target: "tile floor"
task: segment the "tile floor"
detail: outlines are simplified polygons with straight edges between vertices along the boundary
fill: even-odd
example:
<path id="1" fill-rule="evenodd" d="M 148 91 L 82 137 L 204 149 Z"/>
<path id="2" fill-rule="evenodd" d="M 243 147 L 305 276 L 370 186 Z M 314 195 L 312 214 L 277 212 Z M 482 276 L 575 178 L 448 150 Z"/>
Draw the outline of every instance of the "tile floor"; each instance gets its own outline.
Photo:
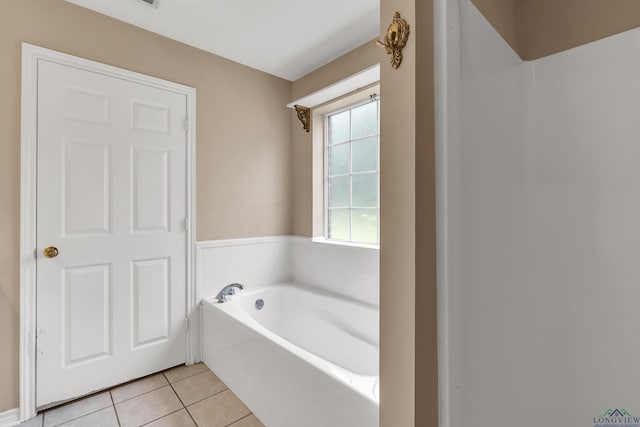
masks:
<path id="1" fill-rule="evenodd" d="M 135 427 L 139 426 L 162 427 L 265 427 L 214 373 L 201 363 L 189 366 L 180 366 L 114 388 L 44 412 L 20 425 L 24 427 L 50 427 L 54 426 L 75 427 Z"/>

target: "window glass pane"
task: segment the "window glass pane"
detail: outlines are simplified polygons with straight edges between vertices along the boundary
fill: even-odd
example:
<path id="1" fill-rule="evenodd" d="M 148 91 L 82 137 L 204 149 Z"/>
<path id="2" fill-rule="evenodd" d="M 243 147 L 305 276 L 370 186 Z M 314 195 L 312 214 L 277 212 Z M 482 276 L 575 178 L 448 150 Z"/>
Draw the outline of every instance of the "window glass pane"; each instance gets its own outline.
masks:
<path id="1" fill-rule="evenodd" d="M 328 238 L 331 239 L 342 240 L 346 241 L 350 240 L 349 229 L 349 209 L 343 209 L 337 210 L 331 209 L 333 210 L 329 210 L 328 231 Z"/>
<path id="2" fill-rule="evenodd" d="M 326 183 L 327 199 L 327 224 L 326 237 L 333 240 L 369 244 L 378 244 L 378 196 L 379 145 L 378 102 L 370 102 L 336 114 L 327 115 L 327 145 L 326 149 L 327 171 Z"/>
<path id="3" fill-rule="evenodd" d="M 351 144 L 353 145 L 352 152 L 352 172 L 357 173 L 355 172 L 376 171 L 377 169 L 377 152 L 378 154 L 377 144 L 378 138 L 376 137 L 355 141 Z"/>
<path id="4" fill-rule="evenodd" d="M 351 240 L 354 242 L 376 244 L 378 239 L 377 232 L 377 209 L 356 209 L 352 211 L 352 233 Z"/>
<path id="5" fill-rule="evenodd" d="M 377 120 L 377 102 L 371 102 L 358 107 L 357 107 L 352 110 L 352 139 L 355 139 L 376 134 L 378 129 Z"/>
<path id="6" fill-rule="evenodd" d="M 329 116 L 328 120 L 329 134 L 329 144 L 333 144 L 349 140 L 349 123 L 350 111 L 346 111 L 341 113 Z"/>
<path id="7" fill-rule="evenodd" d="M 377 174 L 353 175 L 353 207 L 377 207 Z"/>
<path id="8" fill-rule="evenodd" d="M 343 177 L 331 178 L 329 180 L 329 207 L 350 207 L 350 176 L 343 176 Z"/>
<path id="9" fill-rule="evenodd" d="M 344 174 L 349 173 L 349 151 L 350 145 L 347 143 L 334 146 L 329 148 L 329 176 Z"/>

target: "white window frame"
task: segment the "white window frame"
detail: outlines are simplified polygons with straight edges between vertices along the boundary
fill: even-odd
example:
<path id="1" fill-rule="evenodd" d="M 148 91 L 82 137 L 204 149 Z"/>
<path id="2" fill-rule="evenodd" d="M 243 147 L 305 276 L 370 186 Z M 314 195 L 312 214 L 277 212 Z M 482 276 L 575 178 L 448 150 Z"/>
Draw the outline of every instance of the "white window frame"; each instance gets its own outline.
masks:
<path id="1" fill-rule="evenodd" d="M 323 242 L 342 245 L 359 246 L 374 248 L 379 248 L 380 240 L 380 96 L 374 93 L 363 94 L 363 99 L 344 107 L 328 111 L 324 114 L 323 121 L 323 162 L 324 166 L 323 177 L 323 188 L 324 200 L 323 211 L 324 221 Z M 333 145 L 349 144 L 349 173 L 335 176 L 349 176 L 350 187 L 349 192 L 349 208 L 335 208 L 340 209 L 348 210 L 349 214 L 349 240 L 342 240 L 329 237 L 329 213 L 330 209 L 329 202 L 329 131 L 329 116 L 335 115 L 370 103 L 377 102 L 377 145 L 376 168 L 375 172 L 377 179 L 376 216 L 377 220 L 376 228 L 377 232 L 376 243 L 368 243 L 356 242 L 352 240 L 352 215 L 354 210 L 371 210 L 375 208 L 363 208 L 353 207 L 353 176 L 362 175 L 368 175 L 374 173 L 371 171 L 353 173 L 352 169 L 353 153 L 353 142 L 366 139 L 371 137 L 371 135 L 356 139 L 352 139 Z M 351 119 L 350 117 L 349 130 L 351 135 Z"/>

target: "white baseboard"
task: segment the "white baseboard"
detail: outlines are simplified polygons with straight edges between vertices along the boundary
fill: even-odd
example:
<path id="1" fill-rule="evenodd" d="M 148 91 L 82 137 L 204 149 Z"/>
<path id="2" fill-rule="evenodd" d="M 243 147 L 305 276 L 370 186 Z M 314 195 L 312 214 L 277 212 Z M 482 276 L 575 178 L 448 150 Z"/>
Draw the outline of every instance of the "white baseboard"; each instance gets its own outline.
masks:
<path id="1" fill-rule="evenodd" d="M 20 424 L 20 413 L 19 408 L 15 408 L 10 410 L 0 413 L 0 427 L 12 427 Z"/>

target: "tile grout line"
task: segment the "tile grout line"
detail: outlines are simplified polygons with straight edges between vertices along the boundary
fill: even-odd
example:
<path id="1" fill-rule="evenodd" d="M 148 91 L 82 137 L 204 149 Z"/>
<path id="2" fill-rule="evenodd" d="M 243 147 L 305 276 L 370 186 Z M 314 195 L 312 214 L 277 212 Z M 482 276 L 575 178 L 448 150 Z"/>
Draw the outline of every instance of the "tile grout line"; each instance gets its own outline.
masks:
<path id="1" fill-rule="evenodd" d="M 188 415 L 192 420 L 195 425 L 198 426 L 198 424 L 191 414 L 187 407 L 182 400 L 182 399 L 176 391 L 172 383 L 171 383 L 163 372 L 163 374 L 169 383 L 172 389 L 178 398 L 183 407 Z"/>
<path id="2" fill-rule="evenodd" d="M 234 421 L 230 424 L 229 424 L 225 427 L 232 427 L 233 425 L 234 424 L 242 420 L 251 416 L 252 415 L 254 415 L 253 412 L 250 412 L 250 413 Z"/>
<path id="3" fill-rule="evenodd" d="M 180 408 L 174 411 L 164 415 L 158 418 L 151 420 L 148 422 L 140 426 L 141 427 L 147 426 L 148 425 L 152 423 L 162 419 L 176 413 L 185 408 L 183 407 L 184 408 Z"/>
<path id="4" fill-rule="evenodd" d="M 180 410 L 180 409 L 184 409 L 184 406 L 182 402 L 170 383 L 169 384 L 163 385 L 160 387 L 148 391 L 132 397 L 128 399 L 127 399 L 117 403 L 120 404 L 151 393 L 159 390 L 163 388 L 170 387 L 183 406 L 183 407 L 178 409 L 177 410 L 164 415 L 158 418 L 152 420 L 147 423 L 143 424 L 145 425 L 158 420 L 164 417 L 172 414 Z M 114 411 L 115 409 L 115 404 L 114 406 Z M 117 411 L 116 409 L 116 413 L 117 415 Z M 119 421 L 119 416 L 118 419 Z"/>
<path id="5" fill-rule="evenodd" d="M 174 383 L 187 379 L 200 374 L 207 371 L 207 370 L 213 372 L 205 365 L 203 365 L 207 368 L 203 370 L 194 374 L 192 374 L 174 381 Z M 175 367 L 164 371 L 159 372 L 163 374 L 173 369 L 175 369 Z M 172 383 L 166 375 L 165 376 L 166 379 L 171 385 Z M 192 366 L 194 365 L 189 365 Z M 182 366 L 177 366 L 180 367 Z"/>
<path id="6" fill-rule="evenodd" d="M 123 400 L 116 403 L 112 397 L 112 401 L 114 402 L 114 407 L 119 404 L 129 401 L 136 398 L 150 393 L 156 391 L 169 385 L 170 385 L 167 381 L 167 384 L 164 384 L 160 386 L 136 395 Z"/>
<path id="7" fill-rule="evenodd" d="M 106 390 L 101 391 L 85 397 L 90 397 L 101 393 L 107 391 L 110 393 L 112 402 L 114 407 L 118 404 L 132 399 L 136 397 L 156 390 L 167 385 L 162 385 L 158 387 L 152 389 L 145 392 L 128 398 L 123 400 L 116 403 L 111 392 L 114 390 L 128 386 L 148 379 L 163 373 L 163 371 L 159 371 L 136 379 L 131 380 L 121 384 L 116 385 Z M 73 403 L 72 401 L 68 403 Z M 61 407 L 67 404 L 60 406 Z M 167 383 L 169 382 L 167 379 Z"/>
<path id="8" fill-rule="evenodd" d="M 111 405 L 106 406 L 87 413 L 80 416 L 68 419 L 59 424 L 55 424 L 50 427 L 56 427 L 69 422 L 74 421 L 103 410 L 110 406 L 113 407 L 119 425 L 121 425 L 119 419 L 116 407 L 116 404 L 111 393 L 112 390 L 119 388 L 156 375 L 161 374 L 167 382 L 166 384 L 145 392 L 121 401 L 118 404 L 124 403 L 125 402 L 158 390 L 167 386 L 170 386 L 172 390 L 179 400 L 183 407 L 184 408 L 197 426 L 197 424 L 184 404 L 170 381 L 165 374 L 168 370 L 175 369 L 175 367 L 167 370 L 148 375 L 143 377 L 117 386 L 110 389 L 98 392 L 50 409 L 46 410 L 42 412 L 42 426 L 44 427 L 47 413 L 56 409 L 65 407 L 79 401 L 96 396 L 102 393 L 109 393 L 109 397 L 111 401 Z M 208 367 L 202 371 L 185 377 L 175 381 L 176 383 L 181 381 L 211 370 Z M 216 395 L 228 389 L 225 383 L 225 389 L 205 398 L 192 403 L 192 405 L 208 398 Z M 173 412 L 164 416 L 170 415 L 176 411 Z M 150 421 L 151 422 L 155 421 L 158 419 Z"/>
<path id="9" fill-rule="evenodd" d="M 140 379 L 131 381 L 123 385 L 119 385 L 109 390 L 109 392 L 117 388 L 128 385 L 133 384 L 139 381 L 158 375 L 162 375 L 165 379 L 167 383 L 161 385 L 157 387 L 134 396 L 128 398 L 118 402 L 112 401 L 114 402 L 114 406 L 147 394 L 165 387 L 169 385 L 173 388 L 172 384 L 166 376 L 165 373 L 167 371 L 162 371 L 146 376 Z M 203 371 L 175 381 L 175 383 L 179 382 L 185 379 L 187 379 L 205 372 Z M 172 367 L 168 370 L 173 369 Z"/>
<path id="10" fill-rule="evenodd" d="M 110 392 L 118 388 L 132 384 L 157 375 L 162 375 L 165 379 L 167 383 L 161 385 L 157 387 L 139 394 L 130 397 L 116 403 L 113 399 L 112 395 L 112 400 L 115 408 L 116 404 L 120 404 L 138 397 L 152 392 L 160 389 L 169 385 L 173 388 L 172 384 L 164 373 L 176 367 L 163 371 L 157 372 L 135 380 L 130 381 L 124 384 L 119 385 L 108 390 Z M 200 374 L 207 371 L 203 371 L 180 379 L 174 382 L 176 383 Z M 100 392 L 95 394 L 102 393 Z"/>
<path id="11" fill-rule="evenodd" d="M 185 408 L 186 411 L 190 418 L 193 422 L 196 427 L 199 427 L 199 425 L 194 418 L 188 409 L 189 408 Z"/>
<path id="12" fill-rule="evenodd" d="M 174 384 L 197 375 L 198 375 L 203 373 L 207 371 L 202 371 L 202 372 L 183 378 L 172 383 L 167 379 L 173 390 L 176 395 L 182 404 L 187 413 L 194 422 L 196 426 L 200 426 L 193 417 L 191 413 L 188 408 L 198 403 L 215 396 L 221 393 L 227 391 L 231 391 L 225 383 L 221 381 L 225 388 L 217 392 L 198 400 L 193 402 L 189 406 L 185 405 L 182 399 L 173 386 Z M 232 422 L 234 423 L 253 414 L 251 411 L 250 413 Z M 208 371 L 212 372 L 209 368 Z"/>
<path id="13" fill-rule="evenodd" d="M 45 417 L 47 413 L 72 405 L 76 403 L 96 396 L 103 393 L 108 391 L 103 390 L 98 392 L 97 392 L 71 401 L 42 411 L 42 423 L 43 427 L 45 423 Z M 56 427 L 60 425 L 94 413 L 99 411 L 108 407 L 106 406 L 74 418 L 71 418 L 62 422 L 61 424 L 54 424 L 50 427 Z"/>
<path id="14" fill-rule="evenodd" d="M 42 427 L 44 427 L 45 420 L 44 419 L 46 414 L 51 411 L 59 409 L 98 395 L 104 393 L 109 393 L 111 402 L 119 422 L 119 418 L 117 415 L 116 404 L 111 393 L 112 390 L 135 383 L 162 373 L 168 384 L 169 382 L 163 371 L 161 371 L 117 385 L 111 388 L 93 393 L 73 400 L 58 406 L 53 407 L 42 411 Z M 107 408 L 108 406 L 85 414 L 81 416 L 69 419 L 60 424 L 56 424 L 50 427 L 56 427 L 65 423 L 76 420 L 85 416 L 89 415 Z M 159 389 L 167 385 L 163 385 L 161 386 L 140 394 L 126 399 L 118 403 L 124 402 Z"/>
<path id="15" fill-rule="evenodd" d="M 176 396 L 181 404 L 183 408 L 187 408 L 182 400 L 182 399 L 174 388 L 172 383 L 168 381 L 169 383 L 169 385 Z M 166 379 L 166 374 L 165 377 Z M 163 374 L 164 376 L 164 373 Z"/>
<path id="16" fill-rule="evenodd" d="M 112 388 L 110 391 L 109 389 L 109 394 L 112 402 L 112 406 L 115 414 L 118 425 L 119 426 L 121 426 L 121 424 L 119 420 L 119 416 L 115 405 L 115 402 L 111 393 Z"/>
<path id="17" fill-rule="evenodd" d="M 118 403 L 121 403 L 152 392 L 168 386 L 170 386 L 172 390 L 178 399 L 182 407 L 172 412 L 163 415 L 157 418 L 150 420 L 141 426 L 145 426 L 156 421 L 180 411 L 181 410 L 186 408 L 184 404 L 175 390 L 164 374 L 164 372 L 160 372 L 159 374 L 162 374 L 168 384 L 146 392 L 123 401 Z"/>
<path id="18" fill-rule="evenodd" d="M 173 386 L 173 384 L 177 383 L 183 380 L 200 374 L 205 372 L 207 371 L 203 371 L 203 372 L 194 375 L 174 382 L 175 383 L 169 383 L 180 401 L 188 412 L 188 407 L 192 406 L 207 399 L 217 395 L 225 391 L 230 390 L 226 384 L 220 380 L 220 382 L 224 385 L 224 389 L 221 390 L 205 397 L 201 399 L 197 400 L 193 402 L 188 405 L 185 405 L 181 398 Z M 209 371 L 213 373 L 210 369 Z"/>
<path id="19" fill-rule="evenodd" d="M 80 416 L 63 421 L 61 424 L 55 424 L 50 427 L 56 427 L 62 425 L 71 421 L 74 421 L 84 417 L 95 413 L 105 409 L 111 406 L 114 408 L 114 412 L 116 412 L 116 416 L 120 425 L 119 417 L 117 411 L 115 402 L 110 391 L 118 387 L 114 387 L 114 388 L 96 393 L 96 394 L 87 396 L 86 399 L 106 392 L 109 393 L 110 399 L 112 403 L 111 405 L 87 413 Z M 150 393 L 171 385 L 167 379 L 167 384 L 161 386 L 121 401 L 117 403 L 120 404 L 136 398 Z M 43 412 L 43 427 L 44 425 L 44 419 L 45 415 L 49 410 Z M 55 408 L 54 409 L 65 407 L 67 405 L 63 405 Z"/>
<path id="20" fill-rule="evenodd" d="M 37 411 L 36 409 L 36 415 L 32 417 L 23 421 L 19 422 L 19 424 L 15 424 L 15 427 L 19 427 L 28 422 L 32 423 L 36 423 L 35 425 L 35 427 L 43 427 L 44 421 L 44 411 Z M 40 423 L 37 423 L 34 420 L 39 417 L 40 417 Z M 9 425 L 14 426 L 14 423 Z"/>
<path id="21" fill-rule="evenodd" d="M 93 414 L 108 408 L 110 405 L 87 413 L 73 418 L 68 419 L 62 422 L 57 424 L 54 424 L 50 427 L 57 427 L 63 425 L 72 421 L 74 421 Z M 43 412 L 43 424 L 42 424 L 44 427 L 45 419 L 44 421 L 45 415 L 48 411 Z M 61 407 L 65 407 L 63 406 L 65 405 L 56 408 L 56 409 Z M 101 392 L 97 394 L 104 393 L 102 392 Z M 87 396 L 90 397 L 92 396 Z M 115 412 L 115 407 L 114 410 Z"/>
<path id="22" fill-rule="evenodd" d="M 225 388 L 211 395 L 205 397 L 194 402 L 187 406 L 184 407 L 187 408 L 203 401 L 212 397 L 217 396 L 217 395 L 226 391 L 231 391 L 225 384 Z"/>
<path id="23" fill-rule="evenodd" d="M 45 409 L 42 413 L 42 426 L 44 427 L 45 421 L 45 417 L 47 413 L 73 404 L 99 395 L 103 393 L 109 393 L 109 398 L 111 398 L 111 390 L 103 390 L 96 393 L 76 399 L 62 405 L 54 407 L 50 409 Z M 94 414 L 108 408 L 108 407 L 113 405 L 104 406 L 106 407 L 96 409 L 95 411 L 88 412 L 77 417 L 71 418 L 65 420 L 60 423 L 51 425 L 51 427 L 55 427 L 60 426 L 69 422 L 74 421 L 92 414 Z M 113 399 L 110 399 L 112 403 L 113 404 Z"/>

